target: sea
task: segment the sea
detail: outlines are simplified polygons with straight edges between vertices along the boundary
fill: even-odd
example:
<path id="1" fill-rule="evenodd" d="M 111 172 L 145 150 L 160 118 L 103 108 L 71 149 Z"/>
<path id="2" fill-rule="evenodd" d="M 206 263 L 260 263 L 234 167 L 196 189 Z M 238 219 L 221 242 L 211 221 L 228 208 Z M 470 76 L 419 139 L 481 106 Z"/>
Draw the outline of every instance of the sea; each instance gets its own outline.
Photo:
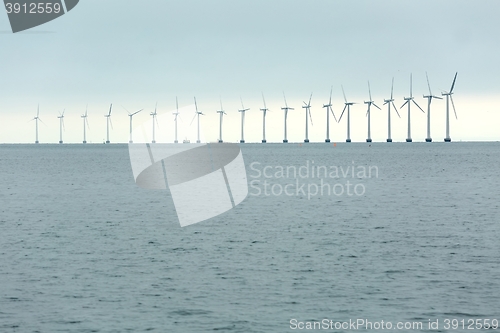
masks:
<path id="1" fill-rule="evenodd" d="M 0 332 L 281 332 L 312 331 L 468 332 L 489 325 L 491 331 L 500 331 L 500 142 L 408 143 L 379 143 L 241 144 L 249 191 L 244 201 L 224 214 L 181 228 L 170 190 L 148 190 L 135 185 L 127 144 L 0 145 Z"/>

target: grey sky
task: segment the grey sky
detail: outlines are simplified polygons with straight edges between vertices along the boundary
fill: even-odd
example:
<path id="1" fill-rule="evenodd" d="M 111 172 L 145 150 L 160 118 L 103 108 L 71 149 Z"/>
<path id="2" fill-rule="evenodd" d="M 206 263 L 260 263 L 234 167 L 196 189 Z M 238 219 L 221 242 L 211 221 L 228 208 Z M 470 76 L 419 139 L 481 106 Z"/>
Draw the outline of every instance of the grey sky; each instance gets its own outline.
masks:
<path id="1" fill-rule="evenodd" d="M 112 101 L 120 114 L 114 118 L 117 141 L 127 141 L 127 116 L 119 104 L 131 109 L 146 108 L 151 112 L 157 100 L 163 112 L 172 111 L 177 95 L 182 105 L 191 104 L 195 94 L 206 114 L 205 124 L 217 124 L 215 111 L 221 94 L 226 110 L 237 110 L 240 95 L 256 115 L 247 115 L 260 119 L 261 90 L 273 109 L 278 141 L 282 133 L 282 90 L 295 105 L 298 123 L 302 120 L 299 104 L 314 90 L 313 109 L 319 127 L 323 119 L 320 104 L 327 102 L 330 86 L 334 86 L 335 113 L 343 108 L 340 85 L 343 84 L 349 99 L 359 102 L 367 99 L 366 82 L 370 80 L 374 97 L 380 106 L 389 93 L 391 78 L 395 76 L 395 94 L 398 107 L 408 92 L 409 73 L 414 75 L 414 94 L 422 108 L 426 103 L 420 96 L 426 92 L 425 71 L 429 73 L 434 94 L 449 89 L 454 73 L 459 71 L 455 100 L 461 123 L 452 124 L 457 130 L 464 127 L 476 99 L 488 98 L 494 102 L 500 88 L 499 45 L 495 34 L 500 30 L 499 1 L 340 1 L 326 0 L 304 1 L 267 0 L 237 1 L 233 0 L 151 1 L 82 0 L 75 9 L 58 19 L 23 33 L 11 34 L 7 14 L 0 14 L 2 74 L 0 78 L 2 93 L 0 100 L 0 142 L 31 142 L 33 129 L 26 121 L 35 116 L 37 103 L 41 104 L 42 118 L 47 124 L 47 142 L 57 135 L 57 111 L 68 109 L 67 127 L 78 126 L 67 141 L 80 142 L 80 116 L 88 102 L 94 131 L 101 131 L 105 124 L 103 116 Z M 233 113 L 227 125 L 231 141 L 236 141 L 238 115 Z M 454 131 L 465 139 L 485 138 L 478 119 L 477 134 Z M 374 129 L 382 139 L 385 133 L 384 116 L 379 114 L 380 130 Z M 352 137 L 356 141 L 363 141 L 364 118 L 359 116 L 360 137 Z M 486 110 L 484 116 L 492 117 L 489 123 L 500 120 L 493 110 Z M 297 140 L 302 139 L 302 127 L 297 127 Z M 424 135 L 425 130 L 415 123 L 415 130 Z M 12 131 L 14 124 L 22 120 L 19 130 Z M 345 132 L 344 125 L 335 125 L 341 134 Z M 425 118 L 414 111 L 411 116 L 417 118 Z M 94 141 L 99 141 L 103 135 L 97 133 Z M 442 115 L 444 102 L 437 107 Z M 398 126 L 404 127 L 406 114 Z M 140 121 L 149 120 L 144 112 Z M 496 139 L 492 131 L 486 138 Z"/>

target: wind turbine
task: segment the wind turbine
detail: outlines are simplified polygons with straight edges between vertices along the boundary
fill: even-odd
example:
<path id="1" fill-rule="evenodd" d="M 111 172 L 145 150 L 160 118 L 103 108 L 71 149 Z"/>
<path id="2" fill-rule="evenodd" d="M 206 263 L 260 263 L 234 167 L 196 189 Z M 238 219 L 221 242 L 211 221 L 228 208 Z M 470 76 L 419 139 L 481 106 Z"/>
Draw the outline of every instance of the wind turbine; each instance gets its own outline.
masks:
<path id="1" fill-rule="evenodd" d="M 384 99 L 384 105 L 388 104 L 388 135 L 387 142 L 392 142 L 391 133 L 391 104 L 392 106 L 396 112 L 399 118 L 401 118 L 399 113 L 395 105 L 394 106 L 393 92 L 394 80 L 394 76 L 392 79 L 391 91 L 391 95 L 390 99 Z"/>
<path id="2" fill-rule="evenodd" d="M 371 135 L 371 104 L 380 110 L 381 110 L 381 108 L 377 106 L 373 100 L 372 100 L 370 84 L 368 80 L 369 96 L 370 100 L 368 101 L 366 101 L 363 103 L 368 105 L 367 114 L 366 114 L 368 118 L 368 135 L 366 141 L 367 142 L 372 142 Z"/>
<path id="3" fill-rule="evenodd" d="M 200 123 L 199 116 L 201 115 L 205 115 L 200 111 L 198 111 L 196 98 L 194 96 L 195 108 L 195 114 L 191 122 L 192 125 L 192 123 L 197 116 L 197 139 L 196 143 L 200 143 Z"/>
<path id="4" fill-rule="evenodd" d="M 311 121 L 311 125 L 313 124 L 312 119 L 312 117 L 310 111 L 311 105 L 310 105 L 312 97 L 312 92 L 308 103 L 306 104 L 304 100 L 303 104 L 304 102 L 304 106 L 301 107 L 306 110 L 305 117 L 306 115 L 305 130 L 305 137 L 304 141 L 305 143 L 309 143 L 308 132 L 308 114 Z"/>
<path id="5" fill-rule="evenodd" d="M 266 123 L 265 123 L 267 111 L 269 111 L 269 109 L 267 108 L 263 93 L 262 94 L 264 106 L 265 107 L 259 110 L 263 111 L 263 136 L 262 143 L 266 143 L 266 136 L 265 127 Z"/>
<path id="6" fill-rule="evenodd" d="M 284 110 L 284 138 L 283 143 L 288 143 L 287 134 L 287 115 L 289 110 L 294 110 L 294 108 L 288 107 L 286 99 L 284 92 L 283 93 L 285 103 L 285 107 L 280 108 L 283 110 Z"/>
<path id="7" fill-rule="evenodd" d="M 150 116 L 152 116 L 152 126 L 153 124 L 152 133 L 152 143 L 156 143 L 155 136 L 155 122 L 156 120 L 156 124 L 159 126 L 157 118 L 156 119 L 157 113 L 157 103 L 156 103 L 154 112 L 152 112 L 151 111 Z"/>
<path id="8" fill-rule="evenodd" d="M 36 137 L 35 144 L 39 144 L 38 133 L 38 121 L 41 121 L 43 124 L 43 122 L 39 116 L 39 104 L 37 108 L 37 113 L 36 117 L 35 117 L 30 121 L 35 120 L 36 126 Z"/>
<path id="9" fill-rule="evenodd" d="M 341 119 L 346 109 L 347 109 L 347 137 L 346 142 L 349 143 L 351 142 L 350 133 L 350 106 L 351 106 L 358 103 L 356 103 L 347 101 L 346 96 L 344 91 L 343 86 L 341 86 L 345 102 L 345 106 L 339 119 L 338 121 L 339 123 Z"/>
<path id="10" fill-rule="evenodd" d="M 449 92 L 442 93 L 442 96 L 446 96 L 446 138 L 443 140 L 446 142 L 451 142 L 450 134 L 449 117 L 449 100 L 452 100 L 451 101 L 456 119 L 458 119 L 455 108 L 452 96 L 454 87 L 456 80 L 458 72 L 456 72 L 452 85 Z"/>
<path id="11" fill-rule="evenodd" d="M 172 113 L 175 117 L 174 116 L 175 128 L 175 136 L 174 143 L 178 143 L 178 131 L 177 120 L 180 113 L 179 114 L 178 104 L 178 100 L 176 95 L 176 111 Z"/>
<path id="12" fill-rule="evenodd" d="M 424 94 L 423 98 L 427 98 L 428 99 L 428 103 L 427 122 L 427 135 L 426 142 L 432 142 L 432 139 L 430 133 L 430 127 L 431 107 L 431 102 L 433 98 L 442 99 L 441 97 L 436 96 L 432 95 L 431 89 L 427 73 L 426 71 L 426 77 L 428 85 L 429 91 L 429 95 L 425 96 Z"/>
<path id="13" fill-rule="evenodd" d="M 133 137 L 132 132 L 133 134 L 133 128 L 132 124 L 133 120 L 133 116 L 141 112 L 144 109 L 141 109 L 133 113 L 131 113 L 125 108 L 123 108 L 127 111 L 129 118 L 129 143 L 133 143 Z"/>
<path id="14" fill-rule="evenodd" d="M 406 105 L 408 105 L 408 135 L 406 141 L 407 142 L 412 142 L 411 133 L 411 102 L 412 102 L 424 113 L 425 113 L 421 107 L 416 103 L 412 94 L 412 74 L 410 74 L 410 97 L 404 97 L 405 103 L 400 107 L 402 108 Z"/>
<path id="15" fill-rule="evenodd" d="M 110 116 L 111 116 L 112 108 L 112 103 L 110 106 L 109 113 L 106 115 L 103 116 L 107 118 L 107 137 L 106 144 L 108 144 L 110 143 L 109 136 L 109 126 L 111 123 L 111 128 L 113 128 L 113 127 Z"/>
<path id="16" fill-rule="evenodd" d="M 89 127 L 88 121 L 87 116 L 88 118 L 88 113 L 87 108 L 88 110 L 88 105 L 87 105 L 85 114 L 80 117 L 83 119 L 83 144 L 85 144 L 87 143 L 86 138 L 86 128 Z"/>
<path id="17" fill-rule="evenodd" d="M 222 106 L 222 102 L 220 100 L 221 109 L 216 112 L 220 114 L 220 130 L 218 143 L 223 143 L 222 134 L 222 129 L 223 115 L 227 115 L 225 111 L 224 111 Z"/>
<path id="18" fill-rule="evenodd" d="M 59 144 L 61 144 L 63 143 L 63 139 L 62 134 L 64 126 L 64 115 L 65 111 L 64 109 L 62 113 L 59 112 L 59 116 L 57 117 L 60 121 L 60 137 Z"/>
<path id="19" fill-rule="evenodd" d="M 329 112 L 331 112 L 335 120 L 336 121 L 337 121 L 336 117 L 333 111 L 331 102 L 333 86 L 331 88 L 329 103 L 325 105 L 323 105 L 323 108 L 326 108 L 327 118 L 326 137 L 325 142 L 328 143 L 330 142 L 329 129 Z"/>
<path id="20" fill-rule="evenodd" d="M 242 101 L 241 96 L 240 98 L 242 106 L 242 109 L 240 109 L 237 111 L 241 113 L 241 138 L 240 143 L 245 143 L 244 136 L 244 126 L 245 112 L 251 109 L 247 108 L 245 110 L 245 108 Z"/>

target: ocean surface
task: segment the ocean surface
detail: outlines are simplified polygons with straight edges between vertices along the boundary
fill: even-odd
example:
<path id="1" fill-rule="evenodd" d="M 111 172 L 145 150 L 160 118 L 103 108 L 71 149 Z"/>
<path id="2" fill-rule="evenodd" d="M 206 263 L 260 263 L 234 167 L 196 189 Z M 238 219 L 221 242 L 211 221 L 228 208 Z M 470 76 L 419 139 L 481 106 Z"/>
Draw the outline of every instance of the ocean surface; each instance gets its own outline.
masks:
<path id="1" fill-rule="evenodd" d="M 438 143 L 272 144 L 246 144 L 241 146 L 250 186 L 248 197 L 232 210 L 204 222 L 181 228 L 169 190 L 143 190 L 135 184 L 130 165 L 127 145 L 0 145 L 0 332 L 293 332 L 291 320 L 304 323 L 326 319 L 338 322 L 361 319 L 377 322 L 424 322 L 424 332 L 471 332 L 466 329 L 447 330 L 443 327 L 445 319 L 500 319 L 500 143 Z M 331 170 L 361 170 L 376 167 L 370 178 L 359 174 L 335 177 L 288 177 L 277 174 L 279 166 L 299 168 L 306 165 L 324 166 Z M 331 185 L 338 184 L 335 194 L 296 191 L 299 184 L 320 184 L 322 180 Z M 338 193 L 347 181 L 358 186 L 356 194 Z M 425 329 L 429 320 L 439 320 L 440 330 Z M 266 195 L 262 186 L 264 179 L 275 192 Z M 277 194 L 288 184 L 291 195 Z M 346 332 L 351 330 L 332 328 L 329 332 Z M 257 174 L 266 167 L 268 178 Z"/>

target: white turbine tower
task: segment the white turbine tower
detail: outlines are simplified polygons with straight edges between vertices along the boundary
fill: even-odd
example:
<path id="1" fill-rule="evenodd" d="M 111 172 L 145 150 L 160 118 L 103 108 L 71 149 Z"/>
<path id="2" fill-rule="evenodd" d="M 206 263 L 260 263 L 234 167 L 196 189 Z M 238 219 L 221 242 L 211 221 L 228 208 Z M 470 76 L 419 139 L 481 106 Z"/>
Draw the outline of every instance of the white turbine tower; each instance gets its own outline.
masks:
<path id="1" fill-rule="evenodd" d="M 251 109 L 247 108 L 245 110 L 245 108 L 242 101 L 241 97 L 240 97 L 242 108 L 237 111 L 241 113 L 241 138 L 240 143 L 245 143 L 244 136 L 244 122 L 246 110 L 247 111 Z"/>
<path id="2" fill-rule="evenodd" d="M 122 106 L 127 112 L 129 117 L 129 143 L 133 143 L 133 124 L 132 126 L 133 120 L 133 116 L 144 110 L 142 109 L 141 109 L 133 113 L 130 113 L 127 109 Z"/>
<path id="3" fill-rule="evenodd" d="M 377 106 L 373 100 L 372 100 L 370 84 L 368 80 L 369 96 L 369 101 L 366 101 L 363 103 L 368 105 L 367 113 L 366 115 L 368 118 L 368 130 L 366 142 L 372 142 L 371 133 L 371 104 L 380 110 L 381 110 L 381 108 Z"/>
<path id="4" fill-rule="evenodd" d="M 87 143 L 86 136 L 86 131 L 87 127 L 90 128 L 89 126 L 87 116 L 88 118 L 88 105 L 86 108 L 86 112 L 81 117 L 83 120 L 83 144 L 85 144 Z"/>
<path id="5" fill-rule="evenodd" d="M 177 95 L 176 98 L 176 111 L 172 113 L 174 116 L 175 130 L 175 134 L 174 143 L 178 143 L 178 125 L 177 120 L 179 116 L 180 112 L 179 114 L 178 102 Z"/>
<path id="6" fill-rule="evenodd" d="M 305 137 L 304 141 L 305 143 L 309 143 L 308 132 L 308 114 L 311 121 L 311 125 L 313 124 L 312 119 L 311 113 L 310 111 L 311 105 L 310 105 L 312 97 L 312 92 L 308 103 L 306 104 L 305 100 L 304 102 L 304 106 L 301 107 L 306 110 L 305 115 L 306 119 L 305 124 Z"/>
<path id="7" fill-rule="evenodd" d="M 38 121 L 43 122 L 39 116 L 39 104 L 37 108 L 37 113 L 36 117 L 35 117 L 30 121 L 35 120 L 36 128 L 36 137 L 35 144 L 39 144 L 39 141 L 38 136 L 39 138 L 38 132 L 39 134 L 38 127 Z"/>
<path id="8" fill-rule="evenodd" d="M 220 100 L 221 109 L 216 112 L 220 114 L 220 115 L 219 138 L 218 142 L 221 143 L 223 143 L 222 135 L 222 131 L 223 115 L 227 115 L 225 111 L 224 111 L 222 106 L 222 102 Z"/>
<path id="9" fill-rule="evenodd" d="M 328 143 L 330 142 L 330 138 L 329 121 L 329 112 L 331 112 L 336 122 L 337 122 L 337 119 L 333 111 L 331 102 L 333 86 L 331 88 L 329 103 L 325 105 L 323 105 L 323 108 L 326 108 L 326 113 L 327 119 L 326 124 L 327 122 L 326 133 L 326 137 L 325 142 Z"/>
<path id="10" fill-rule="evenodd" d="M 111 116 L 112 109 L 112 105 L 111 103 L 109 111 L 107 115 L 104 115 L 105 118 L 106 116 L 107 124 L 107 137 L 106 144 L 108 144 L 110 143 L 109 134 L 109 127 L 111 123 L 111 128 L 113 128 L 113 127 L 110 116 Z"/>
<path id="11" fill-rule="evenodd" d="M 64 115 L 65 111 L 64 109 L 62 113 L 59 112 L 59 116 L 57 118 L 59 119 L 60 123 L 60 137 L 59 144 L 62 144 L 63 142 L 63 136 L 64 122 Z"/>
<path id="12" fill-rule="evenodd" d="M 289 110 L 294 110 L 294 108 L 290 107 L 288 107 L 286 99 L 284 92 L 283 93 L 285 103 L 285 107 L 280 108 L 283 110 L 284 110 L 284 138 L 283 143 L 288 143 L 287 134 L 287 115 Z"/>
<path id="13" fill-rule="evenodd" d="M 436 96 L 432 95 L 431 89 L 427 73 L 426 71 L 426 77 L 428 85 L 429 91 L 429 95 L 425 96 L 424 94 L 423 98 L 427 98 L 428 99 L 428 103 L 427 122 L 427 133 L 426 142 L 432 142 L 432 140 L 430 132 L 430 127 L 431 107 L 431 103 L 433 98 L 442 99 L 441 97 Z"/>
<path id="14" fill-rule="evenodd" d="M 458 119 L 455 108 L 452 96 L 454 87 L 456 80 L 458 72 L 456 72 L 452 85 L 449 92 L 442 93 L 442 96 L 446 96 L 446 138 L 443 140 L 446 142 L 451 142 L 450 134 L 449 117 L 449 100 L 452 100 L 451 101 L 456 119 Z"/>
<path id="15" fill-rule="evenodd" d="M 266 121 L 265 123 L 267 111 L 269 111 L 269 110 L 266 105 L 265 99 L 263 94 L 262 94 L 264 106 L 265 107 L 260 109 L 263 113 L 263 136 L 262 143 L 266 143 L 266 130 L 265 132 Z"/>
<path id="16" fill-rule="evenodd" d="M 412 142 L 411 133 L 411 102 L 412 102 L 424 113 L 425 113 L 423 109 L 416 103 L 412 94 L 412 74 L 410 74 L 410 97 L 406 97 L 404 98 L 405 102 L 401 107 L 402 108 L 406 105 L 408 105 L 408 132 L 406 142 Z"/>
<path id="17" fill-rule="evenodd" d="M 205 115 L 200 111 L 198 111 L 196 98 L 194 96 L 195 110 L 195 114 L 192 120 L 190 126 L 196 117 L 197 119 L 197 139 L 196 143 L 200 143 L 200 121 L 199 116 L 201 115 Z"/>
<path id="18" fill-rule="evenodd" d="M 399 118 L 401 118 L 399 113 L 395 105 L 394 104 L 393 94 L 394 78 L 392 78 L 391 92 L 391 96 L 390 99 L 384 99 L 384 105 L 388 104 L 388 135 L 387 142 L 392 142 L 391 133 L 391 104 L 392 106 L 396 112 Z"/>
<path id="19" fill-rule="evenodd" d="M 152 116 L 152 143 L 156 143 L 155 136 L 155 122 L 156 120 L 156 124 L 159 126 L 157 118 L 156 119 L 157 113 L 157 103 L 156 103 L 154 112 L 152 112 L 151 111 L 150 116 Z"/>
<path id="20" fill-rule="evenodd" d="M 345 106 L 339 119 L 338 122 L 340 122 L 343 115 L 346 109 L 347 109 L 347 135 L 346 142 L 349 143 L 351 142 L 350 133 L 350 106 L 351 106 L 358 103 L 356 103 L 347 101 L 346 96 L 344 91 L 343 86 L 341 86 L 345 102 Z"/>

